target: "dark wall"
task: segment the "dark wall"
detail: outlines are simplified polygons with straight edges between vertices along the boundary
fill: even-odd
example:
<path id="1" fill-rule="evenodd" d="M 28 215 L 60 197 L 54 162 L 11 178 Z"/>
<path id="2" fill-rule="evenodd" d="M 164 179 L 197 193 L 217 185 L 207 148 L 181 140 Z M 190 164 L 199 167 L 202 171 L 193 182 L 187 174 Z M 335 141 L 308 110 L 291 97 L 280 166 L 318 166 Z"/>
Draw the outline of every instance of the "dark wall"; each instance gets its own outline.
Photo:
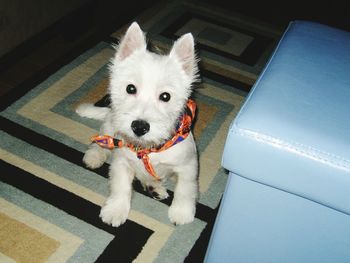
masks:
<path id="1" fill-rule="evenodd" d="M 233 0 L 229 1 L 225 0 L 204 0 L 221 7 L 243 14 L 257 18 L 270 23 L 282 26 L 286 26 L 289 21 L 298 19 L 309 20 L 344 29 L 350 31 L 350 15 L 349 0 L 347 4 L 345 0 L 322 1 L 322 0 L 317 1 L 313 0 L 296 1 L 290 0 L 268 1 L 264 0 L 260 1 L 246 0 L 239 0 L 241 1 Z"/>

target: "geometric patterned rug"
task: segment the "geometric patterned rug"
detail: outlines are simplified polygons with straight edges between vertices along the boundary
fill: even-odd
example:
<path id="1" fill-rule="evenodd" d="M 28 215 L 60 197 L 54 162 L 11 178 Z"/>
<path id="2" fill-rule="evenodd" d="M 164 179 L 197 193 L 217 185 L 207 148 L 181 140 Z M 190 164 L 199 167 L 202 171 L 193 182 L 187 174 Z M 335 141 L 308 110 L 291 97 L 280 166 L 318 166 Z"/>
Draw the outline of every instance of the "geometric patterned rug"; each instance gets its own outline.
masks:
<path id="1" fill-rule="evenodd" d="M 197 3 L 169 1 L 147 10 L 139 17 L 135 18 L 152 42 L 161 48 L 167 49 L 178 35 L 191 31 L 195 37 L 201 61 L 202 83 L 196 88 L 195 97 L 198 107 L 198 114 L 194 129 L 194 133 L 200 157 L 200 197 L 194 222 L 183 226 L 174 226 L 169 222 L 167 211 L 172 199 L 174 186 L 169 182 L 168 189 L 171 198 L 161 201 L 154 200 L 145 193 L 139 183 L 135 181 L 131 210 L 127 222 L 117 229 L 103 223 L 98 216 L 100 208 L 108 194 L 108 161 L 100 168 L 91 171 L 82 164 L 82 157 L 89 144 L 90 136 L 98 133 L 100 122 L 81 118 L 74 111 L 76 106 L 83 102 L 103 103 L 108 83 L 108 63 L 114 52 L 110 42 L 116 42 L 125 28 L 118 29 L 107 41 L 103 41 L 58 70 L 48 75 L 46 80 L 30 89 L 27 93 L 14 99 L 2 98 L 1 105 L 7 107 L 1 112 L 0 151 L 0 262 L 7 262 L 202 262 L 204 257 L 228 175 L 221 166 L 221 155 L 228 128 L 241 106 L 248 91 L 266 62 L 279 36 L 279 32 L 269 27 L 254 23 L 240 16 Z"/>

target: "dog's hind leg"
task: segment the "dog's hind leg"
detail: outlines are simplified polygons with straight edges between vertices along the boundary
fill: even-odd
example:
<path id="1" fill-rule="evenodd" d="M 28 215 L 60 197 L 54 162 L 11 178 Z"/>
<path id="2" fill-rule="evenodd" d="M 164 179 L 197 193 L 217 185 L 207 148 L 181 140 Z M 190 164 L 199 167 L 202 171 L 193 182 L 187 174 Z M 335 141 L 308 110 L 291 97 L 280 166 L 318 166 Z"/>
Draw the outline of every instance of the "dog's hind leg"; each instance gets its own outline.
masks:
<path id="1" fill-rule="evenodd" d="M 170 196 L 169 195 L 166 188 L 163 186 L 161 182 L 155 181 L 154 182 L 144 185 L 145 190 L 147 191 L 150 196 L 157 200 L 161 200 L 166 199 Z"/>

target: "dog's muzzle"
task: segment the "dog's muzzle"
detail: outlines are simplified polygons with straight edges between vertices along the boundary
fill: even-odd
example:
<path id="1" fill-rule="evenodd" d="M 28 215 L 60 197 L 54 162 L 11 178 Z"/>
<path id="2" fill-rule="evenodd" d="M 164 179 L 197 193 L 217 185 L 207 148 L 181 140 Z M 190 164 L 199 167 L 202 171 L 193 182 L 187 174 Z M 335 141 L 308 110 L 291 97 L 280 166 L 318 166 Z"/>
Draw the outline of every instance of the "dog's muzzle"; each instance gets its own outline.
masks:
<path id="1" fill-rule="evenodd" d="M 140 137 L 144 135 L 148 132 L 149 132 L 150 128 L 150 124 L 147 122 L 143 120 L 136 120 L 131 123 L 131 127 L 133 131 L 136 136 Z"/>

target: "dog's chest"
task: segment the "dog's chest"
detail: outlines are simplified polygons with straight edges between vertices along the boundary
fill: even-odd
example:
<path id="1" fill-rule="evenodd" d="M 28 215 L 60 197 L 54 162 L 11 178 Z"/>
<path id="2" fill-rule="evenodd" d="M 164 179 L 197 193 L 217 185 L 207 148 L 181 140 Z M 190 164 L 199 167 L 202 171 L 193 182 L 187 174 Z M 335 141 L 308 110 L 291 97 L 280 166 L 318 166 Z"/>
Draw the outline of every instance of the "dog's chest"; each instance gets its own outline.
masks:
<path id="1" fill-rule="evenodd" d="M 157 176 L 163 178 L 173 173 L 174 171 L 174 166 L 179 165 L 178 160 L 175 154 L 171 151 L 167 150 L 167 151 L 156 153 L 151 153 L 147 156 L 149 156 L 149 163 L 153 168 Z M 135 172 L 135 176 L 142 180 L 152 179 L 153 178 L 150 173 L 146 169 L 145 164 L 142 160 L 138 158 L 136 153 L 131 151 L 127 149 L 122 149 L 121 155 L 126 158 L 130 166 Z"/>
<path id="2" fill-rule="evenodd" d="M 184 141 L 173 146 L 163 151 L 149 154 L 149 163 L 155 171 L 156 175 L 162 178 L 172 175 L 176 174 L 176 171 L 183 166 L 186 166 L 187 162 L 191 161 L 193 158 L 197 158 L 196 155 L 196 149 L 194 139 L 191 133 Z M 154 180 L 154 178 L 147 170 L 143 161 L 137 157 L 136 153 L 127 148 L 121 148 L 116 150 L 116 154 L 115 158 L 120 158 L 126 161 L 131 169 L 135 172 L 135 176 L 143 181 L 148 180 Z"/>
<path id="3" fill-rule="evenodd" d="M 156 175 L 162 178 L 166 177 L 173 174 L 176 167 L 180 165 L 184 162 L 184 158 L 183 153 L 180 148 L 184 148 L 185 144 L 181 145 L 178 145 L 161 152 L 153 153 L 148 154 L 149 159 L 149 163 L 155 171 Z M 136 153 L 128 149 L 121 149 L 120 156 L 126 158 L 130 166 L 135 172 L 135 176 L 142 180 L 154 179 L 151 174 L 147 170 L 145 164 L 142 160 L 138 158 Z"/>

